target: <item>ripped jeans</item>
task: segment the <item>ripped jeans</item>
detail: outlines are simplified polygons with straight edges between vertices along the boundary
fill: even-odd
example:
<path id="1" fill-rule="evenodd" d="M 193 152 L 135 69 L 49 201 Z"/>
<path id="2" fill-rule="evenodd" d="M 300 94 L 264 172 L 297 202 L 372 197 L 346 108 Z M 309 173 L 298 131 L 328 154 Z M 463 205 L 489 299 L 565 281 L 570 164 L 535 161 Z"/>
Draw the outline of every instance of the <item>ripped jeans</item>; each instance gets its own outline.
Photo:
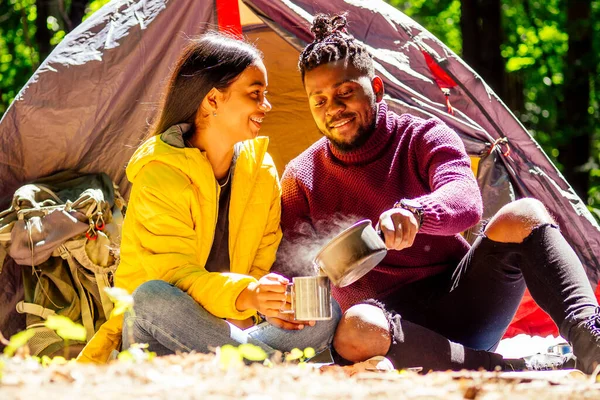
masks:
<path id="1" fill-rule="evenodd" d="M 366 302 L 384 309 L 390 325 L 393 342 L 387 355 L 397 368 L 423 366 L 424 370 L 469 369 L 485 368 L 492 371 L 496 366 L 503 367 L 504 361 L 499 354 L 493 353 L 515 314 L 526 288 L 540 307 L 550 315 L 562 334 L 568 341 L 570 328 L 594 313 L 598 305 L 591 286 L 579 259 L 555 225 L 546 224 L 538 227 L 521 243 L 506 243 L 496 242 L 484 236 L 478 238 L 454 271 L 450 271 L 403 286 L 390 296 Z M 334 361 L 344 363 L 338 355 L 334 353 Z"/>

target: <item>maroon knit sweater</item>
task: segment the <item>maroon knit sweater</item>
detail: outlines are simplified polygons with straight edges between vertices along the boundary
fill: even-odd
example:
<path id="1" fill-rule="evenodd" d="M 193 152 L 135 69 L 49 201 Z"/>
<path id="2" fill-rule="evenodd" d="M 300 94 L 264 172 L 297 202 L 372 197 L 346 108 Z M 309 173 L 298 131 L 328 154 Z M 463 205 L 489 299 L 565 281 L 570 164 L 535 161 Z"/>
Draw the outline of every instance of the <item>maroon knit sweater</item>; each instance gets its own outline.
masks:
<path id="1" fill-rule="evenodd" d="M 366 298 L 383 299 L 403 285 L 441 272 L 457 265 L 469 248 L 469 244 L 458 234 L 480 221 L 482 211 L 482 201 L 476 181 L 470 168 L 470 160 L 458 135 L 438 119 L 425 120 L 406 114 L 399 116 L 388 109 L 383 101 L 378 107 L 376 129 L 365 145 L 351 152 L 342 152 L 332 146 L 326 138 L 322 138 L 288 164 L 282 178 L 282 228 L 287 242 L 296 241 L 307 234 L 306 227 L 322 238 L 332 232 L 331 224 L 343 216 L 349 224 L 365 218 L 377 223 L 380 215 L 402 198 L 414 199 L 424 206 L 423 224 L 412 247 L 400 251 L 390 250 L 384 260 L 374 269 L 358 281 L 344 288 L 333 288 L 333 295 L 344 310 Z"/>

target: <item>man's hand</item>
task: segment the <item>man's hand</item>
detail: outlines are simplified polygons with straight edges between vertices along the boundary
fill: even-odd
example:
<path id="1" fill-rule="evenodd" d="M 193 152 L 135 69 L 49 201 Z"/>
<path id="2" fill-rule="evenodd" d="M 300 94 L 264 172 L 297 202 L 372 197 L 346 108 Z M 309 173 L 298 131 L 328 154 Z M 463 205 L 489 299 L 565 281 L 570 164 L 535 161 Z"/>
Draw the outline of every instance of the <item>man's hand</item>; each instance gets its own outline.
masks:
<path id="1" fill-rule="evenodd" d="M 261 278 L 258 282 L 252 282 L 242 291 L 236 300 L 236 308 L 240 311 L 244 311 L 251 308 L 255 309 L 266 317 L 274 316 L 278 316 L 281 308 L 286 304 L 286 287 L 290 280 L 276 273 L 269 273 Z"/>
<path id="2" fill-rule="evenodd" d="M 385 237 L 385 244 L 388 249 L 401 250 L 412 246 L 418 230 L 418 222 L 415 216 L 411 211 L 401 208 L 393 208 L 382 213 L 379 220 L 379 226 Z"/>

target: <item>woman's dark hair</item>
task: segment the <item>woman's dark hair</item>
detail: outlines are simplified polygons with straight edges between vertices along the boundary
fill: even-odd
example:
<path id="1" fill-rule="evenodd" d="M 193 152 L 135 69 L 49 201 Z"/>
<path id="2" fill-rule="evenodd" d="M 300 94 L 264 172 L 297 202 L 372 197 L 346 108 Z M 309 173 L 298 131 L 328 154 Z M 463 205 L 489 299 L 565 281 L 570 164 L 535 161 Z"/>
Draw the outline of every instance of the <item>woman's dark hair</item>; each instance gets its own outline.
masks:
<path id="1" fill-rule="evenodd" d="M 337 15 L 331 17 L 324 14 L 318 14 L 313 21 L 311 30 L 315 36 L 315 40 L 311 43 L 307 45 L 300 55 L 299 63 L 299 67 L 303 81 L 306 72 L 316 68 L 321 65 L 340 60 L 347 59 L 356 69 L 370 77 L 374 77 L 374 69 L 372 57 L 364 45 L 347 32 L 346 28 L 347 22 L 345 14 Z"/>
<path id="2" fill-rule="evenodd" d="M 182 53 L 176 63 L 162 96 L 161 107 L 157 118 L 150 129 L 148 136 L 153 136 L 161 133 L 177 123 L 188 123 L 192 125 L 192 133 L 195 129 L 194 123 L 197 112 L 204 98 L 212 88 L 224 90 L 250 65 L 263 58 L 262 53 L 249 43 L 218 33 L 213 32 L 191 40 Z"/>

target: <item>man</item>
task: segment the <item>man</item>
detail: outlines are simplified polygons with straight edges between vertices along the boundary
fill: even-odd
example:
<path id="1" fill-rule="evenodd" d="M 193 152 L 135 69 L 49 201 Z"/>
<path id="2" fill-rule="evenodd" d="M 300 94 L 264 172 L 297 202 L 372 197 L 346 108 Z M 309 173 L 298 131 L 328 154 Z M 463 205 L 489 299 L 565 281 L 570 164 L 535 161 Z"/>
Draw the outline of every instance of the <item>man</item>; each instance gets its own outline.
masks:
<path id="1" fill-rule="evenodd" d="M 597 302 L 580 262 L 543 205 L 535 199 L 522 199 L 505 206 L 488 222 L 483 233 L 471 248 L 459 233 L 479 222 L 482 212 L 482 200 L 463 145 L 457 134 L 437 119 L 424 120 L 410 115 L 397 116 L 382 100 L 384 91 L 382 79 L 375 75 L 372 60 L 365 47 L 347 33 L 343 16 L 316 16 L 312 29 L 316 38 L 301 53 L 299 65 L 313 118 L 324 136 L 288 165 L 282 179 L 282 226 L 286 240 L 292 242 L 305 235 L 307 225 L 318 235 L 323 235 L 334 215 L 338 212 L 378 222 L 384 234 L 388 255 L 376 268 L 348 287 L 334 289 L 334 296 L 345 312 L 332 341 L 337 355 L 350 362 L 358 362 L 384 354 L 399 368 L 422 366 L 426 369 L 511 369 L 573 367 L 575 359 L 565 357 L 506 360 L 493 352 L 513 317 L 527 286 L 540 306 L 553 318 L 561 333 L 573 345 L 577 368 L 590 374 L 600 359 L 600 319 Z"/>

